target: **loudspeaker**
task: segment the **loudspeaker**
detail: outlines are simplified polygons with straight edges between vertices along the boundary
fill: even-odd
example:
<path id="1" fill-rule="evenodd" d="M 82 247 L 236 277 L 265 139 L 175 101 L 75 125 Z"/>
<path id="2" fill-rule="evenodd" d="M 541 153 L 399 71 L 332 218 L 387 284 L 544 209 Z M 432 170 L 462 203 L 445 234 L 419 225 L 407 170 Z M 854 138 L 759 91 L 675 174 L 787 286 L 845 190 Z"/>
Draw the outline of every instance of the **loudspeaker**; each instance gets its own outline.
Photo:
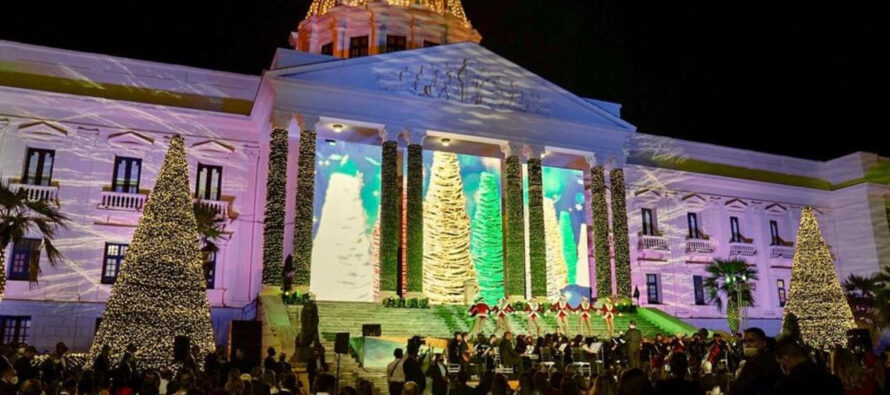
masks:
<path id="1" fill-rule="evenodd" d="M 864 352 L 873 348 L 871 336 L 868 329 L 849 329 L 847 333 L 848 348 L 857 353 Z"/>
<path id="2" fill-rule="evenodd" d="M 230 322 L 229 339 L 229 344 L 230 360 L 235 357 L 235 351 L 238 347 L 244 352 L 244 360 L 258 366 L 262 360 L 262 323 L 259 321 L 244 321 L 234 320 Z"/>
<path id="3" fill-rule="evenodd" d="M 173 350 L 174 356 L 174 360 L 178 362 L 183 362 L 188 358 L 190 349 L 190 338 L 187 336 L 175 336 L 174 341 Z"/>
<path id="4" fill-rule="evenodd" d="M 337 332 L 335 342 L 335 353 L 340 354 L 349 354 L 349 340 L 350 336 L 348 332 L 338 333 Z"/>
<path id="5" fill-rule="evenodd" d="M 363 324 L 362 328 L 362 332 L 363 336 L 370 337 L 377 337 L 381 336 L 381 324 Z"/>

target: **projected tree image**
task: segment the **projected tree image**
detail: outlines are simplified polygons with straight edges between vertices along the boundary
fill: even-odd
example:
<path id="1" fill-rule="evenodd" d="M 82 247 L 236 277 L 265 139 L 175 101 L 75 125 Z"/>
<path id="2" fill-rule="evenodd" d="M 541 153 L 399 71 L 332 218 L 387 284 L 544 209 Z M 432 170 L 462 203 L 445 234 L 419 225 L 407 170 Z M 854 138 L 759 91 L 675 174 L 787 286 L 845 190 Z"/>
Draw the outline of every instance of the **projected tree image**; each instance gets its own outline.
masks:
<path id="1" fill-rule="evenodd" d="M 547 286 L 547 298 L 554 302 L 559 298 L 561 291 L 567 286 L 567 272 L 566 261 L 563 250 L 564 246 L 560 232 L 553 200 L 545 197 L 544 202 L 545 238 L 546 244 L 546 256 L 547 260 L 546 264 L 547 272 L 546 280 Z"/>
<path id="2" fill-rule="evenodd" d="M 563 253 L 567 268 L 567 280 L 569 284 L 575 284 L 576 280 L 578 257 L 578 247 L 575 242 L 575 239 L 571 217 L 569 213 L 565 211 L 559 212 L 559 218 L 558 225 L 562 243 Z"/>
<path id="3" fill-rule="evenodd" d="M 470 252 L 470 226 L 457 156 L 451 153 L 434 152 L 431 176 L 424 206 L 424 261 L 423 288 L 432 303 L 446 303 L 453 304 L 464 303 L 464 288 L 467 281 L 477 279 Z"/>
<path id="4" fill-rule="evenodd" d="M 503 277 L 503 239 L 500 195 L 498 189 L 498 180 L 496 176 L 487 172 L 481 174 L 479 189 L 477 193 L 477 206 L 473 220 L 471 236 L 471 246 L 474 265 L 477 273 L 480 292 L 486 303 L 493 304 L 500 298 L 504 296 Z"/>

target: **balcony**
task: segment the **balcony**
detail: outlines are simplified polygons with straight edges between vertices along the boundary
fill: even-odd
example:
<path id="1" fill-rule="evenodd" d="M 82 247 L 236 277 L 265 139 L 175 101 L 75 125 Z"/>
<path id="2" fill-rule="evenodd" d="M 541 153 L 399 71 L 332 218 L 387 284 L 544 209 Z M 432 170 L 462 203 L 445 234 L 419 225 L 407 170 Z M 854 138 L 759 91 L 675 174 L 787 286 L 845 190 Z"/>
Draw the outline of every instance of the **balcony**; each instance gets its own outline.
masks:
<path id="1" fill-rule="evenodd" d="M 28 200 L 35 201 L 41 200 L 51 202 L 56 202 L 57 200 L 58 186 L 45 186 L 25 184 L 10 184 L 10 189 L 16 192 L 25 189 Z"/>
<path id="2" fill-rule="evenodd" d="M 744 242 L 729 242 L 729 256 L 752 256 L 756 255 L 757 251 L 753 244 L 749 243 L 742 241 Z"/>
<path id="3" fill-rule="evenodd" d="M 98 208 L 110 210 L 131 211 L 142 211 L 144 205 L 147 198 L 147 195 L 136 193 L 128 193 L 103 191 L 101 195 L 101 201 Z"/>
<path id="4" fill-rule="evenodd" d="M 229 208 L 230 202 L 221 200 L 214 200 L 196 199 L 195 202 L 196 203 L 206 207 L 210 208 L 219 213 L 221 217 L 225 219 L 229 219 Z"/>
<path id="5" fill-rule="evenodd" d="M 643 250 L 650 250 L 669 251 L 669 245 L 667 237 L 652 235 L 639 235 L 639 242 L 638 249 Z"/>
<path id="6" fill-rule="evenodd" d="M 706 239 L 686 239 L 686 253 L 700 253 L 709 254 L 714 252 L 715 248 L 713 241 Z"/>
<path id="7" fill-rule="evenodd" d="M 794 252 L 794 246 L 777 245 L 773 245 L 769 247 L 770 251 L 770 258 L 787 259 L 792 259 Z"/>

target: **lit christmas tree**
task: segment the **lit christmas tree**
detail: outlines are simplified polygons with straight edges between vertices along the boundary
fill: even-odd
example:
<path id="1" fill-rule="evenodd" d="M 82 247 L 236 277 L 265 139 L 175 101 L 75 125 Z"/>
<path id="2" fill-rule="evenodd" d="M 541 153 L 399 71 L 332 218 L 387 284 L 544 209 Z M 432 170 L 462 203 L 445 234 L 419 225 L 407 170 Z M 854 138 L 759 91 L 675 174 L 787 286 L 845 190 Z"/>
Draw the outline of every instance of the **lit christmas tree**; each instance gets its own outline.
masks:
<path id="1" fill-rule="evenodd" d="M 563 249 L 564 247 L 553 200 L 549 198 L 544 198 L 545 242 L 546 240 L 547 297 L 552 303 L 558 300 L 562 290 L 566 287 L 568 274 Z"/>
<path id="2" fill-rule="evenodd" d="M 375 222 L 371 235 L 372 245 L 371 261 L 373 269 L 373 297 L 375 301 L 379 295 L 380 287 L 380 222 L 379 219 Z"/>
<path id="3" fill-rule="evenodd" d="M 558 224 L 562 240 L 563 250 L 563 255 L 565 258 L 567 269 L 567 280 L 569 284 L 576 284 L 576 274 L 578 258 L 577 253 L 577 247 L 575 244 L 575 238 L 570 213 L 567 211 L 561 211 L 559 214 L 559 220 Z"/>
<path id="4" fill-rule="evenodd" d="M 494 304 L 504 295 L 503 260 L 503 234 L 501 212 L 501 201 L 498 189 L 498 178 L 490 173 L 481 173 L 476 210 L 473 218 L 471 240 L 472 257 L 477 274 L 480 294 L 488 304 Z"/>
<path id="5" fill-rule="evenodd" d="M 837 277 L 831 254 L 823 238 L 817 221 L 810 207 L 803 209 L 797 237 L 797 243 L 793 258 L 792 272 L 789 295 L 784 310 L 785 317 L 792 313 L 797 318 L 803 343 L 818 349 L 846 345 L 846 331 L 855 327 L 852 313 Z"/>
<path id="6" fill-rule="evenodd" d="M 464 284 L 469 280 L 475 281 L 476 277 L 470 251 L 470 225 L 466 207 L 466 199 L 463 193 L 458 160 L 456 155 L 451 153 L 434 152 L 430 179 L 424 207 L 424 253 L 423 290 L 432 303 L 449 304 L 464 304 Z"/>
<path id="7" fill-rule="evenodd" d="M 361 195 L 361 176 L 352 176 L 341 173 L 333 173 L 330 178 L 312 253 L 312 262 L 320 263 L 311 267 L 311 279 L 310 288 L 319 300 L 362 301 L 373 301 L 374 269 L 372 263 L 372 240 L 366 232 L 367 216 L 362 204 Z"/>
<path id="8" fill-rule="evenodd" d="M 130 343 L 136 346 L 140 369 L 159 369 L 173 367 L 173 345 L 175 336 L 188 336 L 193 346 L 199 346 L 202 355 L 214 350 L 214 344 L 206 286 L 199 249 L 197 228 L 190 192 L 189 173 L 183 139 L 174 135 L 152 192 L 146 204 L 132 240 L 127 250 L 90 351 L 89 361 L 93 361 L 105 345 L 111 346 L 114 361 Z"/>

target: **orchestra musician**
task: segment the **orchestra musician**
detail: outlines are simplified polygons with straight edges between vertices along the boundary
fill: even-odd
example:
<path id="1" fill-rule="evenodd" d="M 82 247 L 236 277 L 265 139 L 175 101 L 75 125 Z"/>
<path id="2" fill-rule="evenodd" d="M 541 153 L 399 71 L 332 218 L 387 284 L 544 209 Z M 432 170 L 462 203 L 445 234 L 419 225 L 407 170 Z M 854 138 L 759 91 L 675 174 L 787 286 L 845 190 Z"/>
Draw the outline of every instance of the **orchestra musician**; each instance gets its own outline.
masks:
<path id="1" fill-rule="evenodd" d="M 591 314 L 593 307 L 590 303 L 588 297 L 582 297 L 582 301 L 576 309 L 575 307 L 575 311 L 579 316 L 579 333 L 586 336 L 593 335 L 592 327 L 590 322 Z M 586 326 L 587 332 L 583 331 Z"/>
<path id="2" fill-rule="evenodd" d="M 477 297 L 475 300 L 474 305 L 470 308 L 469 312 L 471 316 L 475 317 L 474 325 L 470 333 L 474 334 L 481 333 L 484 327 L 485 322 L 491 309 L 488 305 L 484 303 L 482 297 Z"/>
<path id="3" fill-rule="evenodd" d="M 525 308 L 525 312 L 527 313 L 528 329 L 528 333 L 530 334 L 534 333 L 536 337 L 541 337 L 541 326 L 539 320 L 543 311 L 542 307 L 539 304 L 533 297 L 528 303 Z"/>
<path id="4" fill-rule="evenodd" d="M 557 335 L 567 336 L 568 320 L 568 314 L 574 310 L 568 304 L 565 296 L 560 296 L 559 301 L 555 304 L 551 306 L 551 311 L 556 313 L 557 326 L 556 331 Z"/>

